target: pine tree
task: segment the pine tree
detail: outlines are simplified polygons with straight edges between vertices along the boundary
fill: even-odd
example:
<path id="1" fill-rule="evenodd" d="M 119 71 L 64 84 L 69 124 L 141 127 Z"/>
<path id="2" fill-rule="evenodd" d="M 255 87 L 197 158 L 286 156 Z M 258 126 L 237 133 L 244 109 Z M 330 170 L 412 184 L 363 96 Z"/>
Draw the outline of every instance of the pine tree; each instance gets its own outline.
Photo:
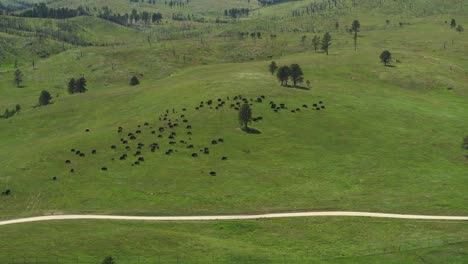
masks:
<path id="1" fill-rule="evenodd" d="M 354 31 L 354 42 L 355 52 L 357 49 L 357 41 L 358 33 L 360 29 L 360 22 L 358 20 L 354 20 L 352 24 L 351 30 L 352 30 L 353 33 Z"/>
<path id="2" fill-rule="evenodd" d="M 244 127 L 245 131 L 246 130 L 248 129 L 248 125 L 251 121 L 252 117 L 252 111 L 249 104 L 247 102 L 245 103 L 244 103 L 239 111 L 239 115 L 238 117 L 240 125 Z"/>
<path id="3" fill-rule="evenodd" d="M 328 54 L 329 48 L 331 45 L 331 39 L 332 39 L 330 34 L 328 33 L 330 32 L 326 32 L 323 37 L 322 44 L 322 51 L 323 49 L 326 53 L 327 56 Z"/>
<path id="4" fill-rule="evenodd" d="M 314 38 L 312 40 L 312 44 L 314 47 L 315 52 L 317 52 L 318 46 L 319 46 L 321 42 L 320 41 L 320 37 L 318 36 L 314 36 Z"/>
<path id="5" fill-rule="evenodd" d="M 278 67 L 275 61 L 272 61 L 270 65 L 269 66 L 269 70 L 273 76 L 274 72 L 275 73 L 278 68 Z"/>
<path id="6" fill-rule="evenodd" d="M 74 94 L 76 90 L 76 80 L 73 78 L 71 78 L 68 84 L 68 90 L 69 94 Z"/>
<path id="7" fill-rule="evenodd" d="M 132 86 L 139 85 L 140 83 L 139 79 L 135 76 L 133 76 L 130 81 L 130 85 Z"/>
<path id="8" fill-rule="evenodd" d="M 49 92 L 44 90 L 43 90 L 40 95 L 39 100 L 39 104 L 40 106 L 47 105 L 51 102 L 50 101 L 52 98 Z"/>
<path id="9" fill-rule="evenodd" d="M 22 70 L 16 69 L 14 73 L 14 81 L 16 85 L 16 87 L 20 87 L 20 86 L 23 81 L 23 73 L 20 71 Z"/>

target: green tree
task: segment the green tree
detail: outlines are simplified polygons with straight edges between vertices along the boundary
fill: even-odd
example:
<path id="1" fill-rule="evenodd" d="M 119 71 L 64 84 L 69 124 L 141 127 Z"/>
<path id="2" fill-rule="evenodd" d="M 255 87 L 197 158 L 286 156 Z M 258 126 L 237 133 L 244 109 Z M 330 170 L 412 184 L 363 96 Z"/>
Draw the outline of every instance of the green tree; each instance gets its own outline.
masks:
<path id="1" fill-rule="evenodd" d="M 277 77 L 280 82 L 281 80 L 281 84 L 282 86 L 286 85 L 287 87 L 287 82 L 290 76 L 290 68 L 287 66 L 281 66 L 277 71 Z"/>
<path id="2" fill-rule="evenodd" d="M 463 26 L 462 25 L 458 25 L 456 28 L 456 31 L 460 33 L 461 34 L 464 30 Z"/>
<path id="3" fill-rule="evenodd" d="M 290 76 L 292 83 L 293 81 L 293 86 L 296 87 L 297 83 L 302 83 L 304 78 L 303 77 L 303 72 L 299 65 L 297 64 L 292 64 L 290 67 Z"/>
<path id="4" fill-rule="evenodd" d="M 114 264 L 117 262 L 115 262 L 113 257 L 112 256 L 108 256 L 106 257 L 105 257 L 102 263 L 103 264 Z"/>
<path id="5" fill-rule="evenodd" d="M 456 20 L 454 19 L 452 19 L 450 25 L 453 30 L 457 25 Z"/>
<path id="6" fill-rule="evenodd" d="M 301 38 L 301 42 L 302 46 L 306 46 L 305 45 L 307 39 L 307 36 L 305 35 L 304 34 Z"/>
<path id="7" fill-rule="evenodd" d="M 319 36 L 314 36 L 312 40 L 312 44 L 314 47 L 315 52 L 317 52 L 318 47 L 320 44 L 321 43 L 320 38 Z"/>
<path id="8" fill-rule="evenodd" d="M 139 85 L 140 83 L 139 79 L 135 76 L 133 76 L 130 81 L 130 85 L 132 86 Z"/>
<path id="9" fill-rule="evenodd" d="M 16 69 L 14 73 L 14 81 L 16 85 L 16 87 L 20 87 L 20 86 L 23 81 L 23 73 L 20 71 L 22 70 Z"/>
<path id="10" fill-rule="evenodd" d="M 68 90 L 69 94 L 74 94 L 76 90 L 76 82 L 75 78 L 71 78 L 68 84 Z"/>
<path id="11" fill-rule="evenodd" d="M 392 55 L 388 50 L 386 50 L 381 53 L 380 58 L 381 62 L 386 66 L 391 63 Z"/>
<path id="12" fill-rule="evenodd" d="M 18 104 L 16 104 L 15 109 L 16 113 L 19 113 L 21 110 L 21 106 Z"/>
<path id="13" fill-rule="evenodd" d="M 76 82 L 76 86 L 75 93 L 84 93 L 87 91 L 86 84 L 87 86 L 87 82 L 85 78 L 84 77 L 80 77 Z"/>
<path id="14" fill-rule="evenodd" d="M 47 105 L 51 102 L 50 101 L 52 98 L 49 92 L 44 90 L 43 90 L 40 95 L 39 100 L 39 104 L 40 106 Z"/>
<path id="15" fill-rule="evenodd" d="M 330 34 L 328 33 L 330 32 L 326 32 L 323 37 L 322 44 L 322 51 L 323 49 L 326 53 L 327 56 L 329 53 L 329 48 L 331 45 L 331 39 L 332 39 Z"/>
<path id="16" fill-rule="evenodd" d="M 269 66 L 269 70 L 273 76 L 274 72 L 275 73 L 278 68 L 278 67 L 275 61 L 272 61 Z"/>
<path id="17" fill-rule="evenodd" d="M 249 104 L 246 102 L 245 102 L 239 111 L 239 115 L 238 117 L 240 125 L 244 127 L 245 131 L 246 130 L 248 129 L 248 125 L 251 121 L 252 117 L 252 111 Z"/>
<path id="18" fill-rule="evenodd" d="M 463 140 L 462 147 L 464 150 L 468 150 L 468 136 L 465 136 Z"/>
<path id="19" fill-rule="evenodd" d="M 352 24 L 351 29 L 354 34 L 354 42 L 355 52 L 357 49 L 357 43 L 358 33 L 360 30 L 360 22 L 358 20 L 354 20 Z"/>

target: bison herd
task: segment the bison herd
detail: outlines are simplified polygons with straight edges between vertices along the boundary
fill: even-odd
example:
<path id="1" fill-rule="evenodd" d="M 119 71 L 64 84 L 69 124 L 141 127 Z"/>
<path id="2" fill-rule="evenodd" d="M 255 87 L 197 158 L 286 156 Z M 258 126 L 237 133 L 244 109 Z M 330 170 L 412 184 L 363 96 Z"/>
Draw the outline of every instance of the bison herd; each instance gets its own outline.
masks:
<path id="1" fill-rule="evenodd" d="M 139 166 L 146 161 L 145 156 L 152 155 L 158 153 L 165 156 L 170 156 L 178 153 L 178 150 L 189 149 L 193 151 L 188 151 L 190 157 L 194 159 L 200 158 L 200 154 L 204 156 L 210 155 L 210 148 L 216 148 L 226 141 L 220 137 L 211 140 L 204 145 L 202 144 L 197 145 L 193 143 L 194 129 L 188 118 L 189 112 L 188 108 L 182 108 L 180 111 L 174 108 L 167 109 L 155 118 L 155 122 L 144 122 L 133 129 L 122 126 L 117 127 L 115 132 L 119 139 L 120 143 L 110 145 L 107 150 L 100 150 L 99 153 L 105 153 L 117 156 L 110 161 L 127 162 L 131 167 Z M 247 98 L 241 95 L 231 97 L 212 99 L 202 101 L 193 108 L 196 112 L 205 109 L 210 109 L 216 111 L 228 106 L 228 109 L 239 110 L 242 105 L 246 103 L 251 105 L 265 103 L 265 96 L 262 95 L 255 98 Z M 308 104 L 304 104 L 300 107 L 289 107 L 284 103 L 269 101 L 269 109 L 277 113 L 283 111 L 288 111 L 292 113 L 297 113 L 308 109 L 318 111 L 325 110 L 325 106 L 323 102 Z M 76 148 L 73 148 L 69 151 L 74 154 L 77 159 L 83 159 L 87 157 L 87 154 L 93 155 L 97 155 L 98 151 L 93 149 L 87 153 Z M 65 160 L 67 170 L 71 173 L 75 173 L 72 158 Z M 257 122 L 262 121 L 264 117 L 253 117 L 252 121 Z M 224 162 L 228 160 L 228 156 L 222 156 L 218 159 Z M 108 166 L 101 166 L 101 171 L 108 171 Z M 216 171 L 210 171 L 208 175 L 216 176 Z M 91 129 L 86 129 L 86 133 L 90 133 Z M 196 148 L 199 150 L 198 153 L 192 150 Z M 2 192 L 2 195 L 9 195 L 9 193 Z M 55 176 L 52 180 L 58 180 Z"/>

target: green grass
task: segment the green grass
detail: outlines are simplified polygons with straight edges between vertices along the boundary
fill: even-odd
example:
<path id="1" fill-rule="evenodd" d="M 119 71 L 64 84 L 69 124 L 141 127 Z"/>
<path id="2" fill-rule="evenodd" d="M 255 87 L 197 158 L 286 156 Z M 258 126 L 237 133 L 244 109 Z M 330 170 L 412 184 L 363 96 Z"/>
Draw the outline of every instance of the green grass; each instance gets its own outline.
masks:
<path id="1" fill-rule="evenodd" d="M 307 262 L 322 263 L 462 263 L 467 261 L 466 250 L 468 234 L 466 223 L 454 222 L 367 219 L 359 218 L 327 218 L 309 218 L 262 220 L 183 223 L 102 221 L 71 221 L 25 224 L 1 227 L 2 237 L 0 244 L 0 259 L 4 264 L 13 260 L 20 264 L 22 260 L 52 263 L 77 263 L 99 263 L 106 255 L 111 255 L 117 259 L 117 263 L 189 263 L 303 263 Z"/>
<path id="2" fill-rule="evenodd" d="M 96 18 L 82 17 L 67 20 L 84 40 L 100 45 L 109 43 L 113 46 L 76 47 L 68 43 L 64 52 L 61 43 L 47 38 L 42 42 L 24 32 L 1 33 L 4 60 L 0 65 L 0 111 L 21 104 L 22 112 L 7 120 L 0 118 L 0 191 L 11 188 L 12 196 L 0 196 L 0 220 L 35 215 L 75 213 L 146 215 L 196 215 L 302 211 L 345 210 L 419 214 L 468 215 L 466 204 L 468 154 L 460 148 L 462 138 L 467 135 L 468 103 L 468 62 L 465 57 L 468 46 L 466 34 L 456 34 L 444 21 L 456 16 L 458 23 L 467 25 L 468 18 L 461 15 L 465 7 L 443 6 L 420 13 L 405 12 L 402 16 L 394 15 L 397 5 L 385 16 L 370 10 L 370 3 L 342 14 L 328 13 L 322 16 L 291 18 L 290 12 L 305 2 L 299 1 L 260 9 L 249 18 L 223 25 L 207 23 L 174 22 L 141 30 L 122 27 Z M 19 257 L 26 248 L 29 256 L 48 257 L 41 253 L 58 245 L 53 256 L 93 258 L 111 254 L 121 257 L 152 256 L 155 251 L 172 259 L 177 250 L 187 263 L 219 256 L 221 262 L 276 262 L 285 252 L 298 263 L 311 251 L 313 257 L 332 263 L 466 262 L 466 223 L 449 223 L 326 218 L 212 223 L 137 223 L 81 221 L 41 223 L 1 227 L 6 238 L 0 246 L 11 257 Z M 198 111 L 194 109 L 200 102 L 240 94 L 250 98 L 266 95 L 264 103 L 253 103 L 254 116 L 263 116 L 263 121 L 251 124 L 262 134 L 247 134 L 238 129 L 237 112 L 227 106 L 218 111 L 205 107 Z M 174 147 L 168 144 L 167 131 L 163 140 L 149 133 L 162 125 L 158 118 L 165 110 L 188 108 L 184 113 L 192 126 L 194 150 L 187 149 L 178 142 Z M 298 63 L 312 84 L 312 90 L 283 88 L 268 72 L 269 55 L 280 65 Z M 329 56 L 314 52 L 310 45 L 301 45 L 300 38 L 306 34 L 308 41 L 328 30 L 332 31 L 333 41 Z M 132 145 L 127 162 L 118 160 L 124 150 L 116 127 L 123 126 L 125 133 L 134 132 L 139 124 L 143 132 Z M 289 111 L 273 112 L 269 107 L 269 100 L 295 108 L 323 101 L 328 109 L 318 112 L 309 108 L 293 114 Z M 87 77 L 89 93 L 69 96 L 66 89 L 68 79 L 81 76 Z M 204 11 L 210 1 L 193 1 L 193 13 L 214 18 L 213 11 L 233 4 L 220 1 Z M 353 50 L 353 37 L 344 30 L 357 17 L 362 23 L 357 52 Z M 15 88 L 12 82 L 14 58 L 19 58 L 20 68 L 25 74 L 24 88 Z M 384 49 L 389 49 L 400 62 L 386 68 L 379 63 L 378 56 Z M 52 105 L 34 108 L 41 90 L 49 90 L 54 97 Z M 131 166 L 137 142 L 144 143 L 143 155 L 146 161 L 139 166 Z M 29 25 L 58 25 L 56 20 L 18 18 Z M 237 31 L 262 32 L 263 38 L 238 40 Z M 30 68 L 31 58 L 39 50 L 51 51 L 49 57 L 36 60 L 36 69 Z M 192 159 L 191 154 L 206 146 L 210 147 L 211 154 Z M 131 76 L 142 73 L 140 86 L 128 85 Z M 189 141 L 184 128 L 176 128 L 177 138 Z M 157 141 L 162 148 L 151 154 L 147 145 Z M 73 147 L 88 155 L 81 159 L 69 151 Z M 210 140 L 222 137 L 225 143 L 212 146 Z M 115 1 L 115 10 L 124 9 L 125 1 Z M 177 149 L 178 153 L 168 156 L 162 153 L 169 148 Z M 127 241 L 119 238 L 130 233 L 139 235 Z M 93 235 L 92 242 L 84 243 L 83 234 Z M 54 238 L 41 244 L 44 232 Z M 407 248 L 401 252 L 393 250 L 398 244 Z M 16 238 L 31 232 L 32 239 Z M 332 28 L 338 19 L 341 25 L 338 31 Z M 31 41 L 30 49 L 18 49 Z M 89 232 L 77 231 L 86 224 Z M 218 172 L 216 177 L 208 176 L 211 170 Z M 242 232 L 245 228 L 260 238 Z M 269 34 L 277 34 L 277 40 L 270 39 Z M 402 21 L 410 23 L 402 27 L 397 24 Z M 110 171 L 99 171 L 105 165 Z M 142 126 L 147 121 L 153 128 Z M 323 233 L 314 232 L 323 226 Z"/>

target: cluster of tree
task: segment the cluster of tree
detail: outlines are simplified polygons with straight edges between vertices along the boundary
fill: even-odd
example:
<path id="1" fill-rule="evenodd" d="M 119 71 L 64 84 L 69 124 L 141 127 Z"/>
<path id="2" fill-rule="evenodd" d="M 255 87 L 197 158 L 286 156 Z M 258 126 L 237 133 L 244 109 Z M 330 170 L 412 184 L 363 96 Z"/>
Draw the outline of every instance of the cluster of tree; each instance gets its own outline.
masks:
<path id="1" fill-rule="evenodd" d="M 181 7 L 185 7 L 186 3 L 188 6 L 189 0 L 184 1 L 180 0 L 172 0 L 170 1 L 165 1 L 165 5 L 171 7 L 169 8 Z"/>
<path id="2" fill-rule="evenodd" d="M 463 26 L 459 24 L 458 26 L 455 19 L 452 19 L 450 25 L 452 29 L 454 29 L 461 34 L 463 31 L 464 33 L 464 29 Z"/>
<path id="3" fill-rule="evenodd" d="M 228 9 L 224 10 L 224 16 L 229 16 L 233 18 L 246 17 L 248 17 L 250 12 L 249 8 L 231 8 L 233 9 Z"/>
<path id="4" fill-rule="evenodd" d="M 106 7 L 102 7 L 98 14 L 98 17 L 108 20 L 121 25 L 127 26 L 130 24 L 141 22 L 148 24 L 151 22 L 160 24 L 163 18 L 162 14 L 158 12 L 154 13 L 151 13 L 144 11 L 140 13 L 135 9 L 132 9 L 130 14 L 126 13 L 122 15 L 120 14 L 114 14 L 109 7 L 105 6 Z"/>
<path id="5" fill-rule="evenodd" d="M 249 37 L 249 36 L 253 39 L 257 38 L 260 39 L 261 39 L 261 36 L 262 38 L 261 32 L 250 32 L 252 33 L 246 32 L 238 32 L 238 35 L 240 39 L 244 39 L 245 37 Z"/>
<path id="6" fill-rule="evenodd" d="M 15 5 L 10 5 L 12 4 L 4 5 L 1 1 L 0 4 L 0 15 L 18 10 L 29 8 L 30 8 L 34 5 L 32 3 L 24 1 L 16 0 L 15 3 Z"/>
<path id="7" fill-rule="evenodd" d="M 0 31 L 8 34 L 12 34 L 20 36 L 29 37 L 33 35 L 40 41 L 44 38 L 48 37 L 52 39 L 73 44 L 73 45 L 84 46 L 89 46 L 93 44 L 86 41 L 81 38 L 77 33 L 78 27 L 75 27 L 76 25 L 67 21 L 56 21 L 57 28 L 44 27 L 35 25 L 30 23 L 25 23 L 19 18 L 9 16 L 11 17 L 3 17 L 0 20 Z"/>
<path id="8" fill-rule="evenodd" d="M 345 3 L 341 0 L 324 0 L 320 1 L 315 1 L 308 4 L 298 9 L 292 11 L 292 16 L 295 17 L 308 15 L 310 16 L 314 16 L 319 14 L 325 11 L 330 10 L 334 8 L 337 8 L 340 4 Z"/>
<path id="9" fill-rule="evenodd" d="M 84 93 L 87 91 L 86 84 L 87 86 L 87 82 L 85 78 L 83 77 L 82 77 L 75 79 L 76 78 L 72 78 L 69 80 L 68 87 L 68 92 L 71 94 L 80 93 Z"/>
<path id="10" fill-rule="evenodd" d="M 292 0 L 257 0 L 259 5 L 262 6 L 267 6 L 271 5 L 278 4 L 291 1 Z"/>
<path id="11" fill-rule="evenodd" d="M 21 107 L 18 103 L 15 107 L 15 109 L 9 110 L 11 109 L 7 109 L 5 110 L 3 115 L 0 115 L 0 118 L 7 119 L 14 116 L 14 115 L 18 113 L 18 115 L 21 109 Z"/>
<path id="12" fill-rule="evenodd" d="M 272 75 L 276 72 L 276 76 L 281 83 L 282 86 L 288 86 L 288 80 L 291 80 L 293 82 L 293 86 L 296 87 L 298 83 L 302 83 L 304 79 L 303 72 L 301 68 L 298 64 L 292 64 L 289 66 L 284 66 L 278 67 L 275 61 L 272 61 L 269 66 L 269 70 Z"/>
<path id="13" fill-rule="evenodd" d="M 326 32 L 323 37 L 323 38 L 318 37 L 320 36 L 314 36 L 312 40 L 312 45 L 314 48 L 314 49 L 316 53 L 319 47 L 328 55 L 329 49 L 332 43 L 331 41 L 332 39 L 331 34 L 330 36 L 329 32 Z"/>
<path id="14" fill-rule="evenodd" d="M 18 15 L 24 17 L 29 17 L 48 18 L 61 19 L 70 18 L 78 16 L 89 15 L 81 6 L 76 9 L 62 8 L 49 8 L 44 2 L 39 4 L 35 4 L 32 9 L 22 12 Z"/>

